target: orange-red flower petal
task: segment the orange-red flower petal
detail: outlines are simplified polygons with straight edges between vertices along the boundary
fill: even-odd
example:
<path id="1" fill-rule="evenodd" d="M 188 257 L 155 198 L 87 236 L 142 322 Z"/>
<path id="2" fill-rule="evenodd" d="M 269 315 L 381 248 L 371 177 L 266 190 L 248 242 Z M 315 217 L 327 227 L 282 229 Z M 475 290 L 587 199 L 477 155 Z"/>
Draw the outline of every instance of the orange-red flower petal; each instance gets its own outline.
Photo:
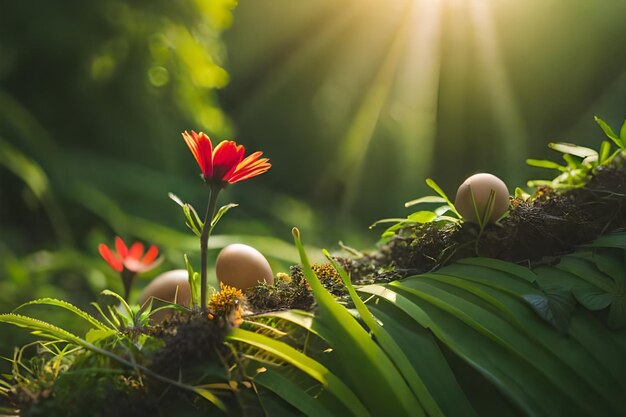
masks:
<path id="1" fill-rule="evenodd" d="M 101 256 L 115 271 L 121 272 L 125 269 L 131 272 L 138 273 L 145 272 L 156 267 L 160 263 L 161 259 L 157 259 L 158 253 L 158 248 L 152 245 L 144 256 L 144 245 L 138 241 L 134 243 L 128 248 L 121 238 L 116 237 L 115 242 L 115 247 L 116 251 L 114 254 L 109 247 L 103 243 L 99 244 L 98 249 Z"/>
<path id="2" fill-rule="evenodd" d="M 185 131 L 183 137 L 199 166 L 205 181 L 221 185 L 242 181 L 261 174 L 267 171 L 271 166 L 267 158 L 259 159 L 263 152 L 255 152 L 244 159 L 245 151 L 245 147 L 233 141 L 222 141 L 214 149 L 209 137 L 205 134 L 192 131 L 191 134 Z"/>
<path id="3" fill-rule="evenodd" d="M 123 269 L 123 265 L 122 261 L 114 256 L 109 247 L 102 243 L 98 247 L 99 252 L 102 257 L 112 268 L 118 272 L 121 272 Z"/>

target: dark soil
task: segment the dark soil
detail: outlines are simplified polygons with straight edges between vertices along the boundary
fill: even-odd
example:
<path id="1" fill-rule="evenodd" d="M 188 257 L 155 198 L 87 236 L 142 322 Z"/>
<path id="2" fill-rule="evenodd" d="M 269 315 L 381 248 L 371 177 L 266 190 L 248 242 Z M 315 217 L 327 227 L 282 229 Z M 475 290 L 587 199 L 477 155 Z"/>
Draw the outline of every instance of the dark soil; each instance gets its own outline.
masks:
<path id="1" fill-rule="evenodd" d="M 229 355 L 229 351 L 223 342 L 229 326 L 227 322 L 222 318 L 215 317 L 210 320 L 206 314 L 200 312 L 184 313 L 177 312 L 155 328 L 154 335 L 164 340 L 164 346 L 154 354 L 149 367 L 157 373 L 178 380 L 180 370 L 191 369 L 197 363 L 218 362 Z"/>
<path id="2" fill-rule="evenodd" d="M 534 198 L 528 201 L 513 198 L 509 215 L 497 224 L 489 225 L 480 237 L 478 226 L 472 223 L 438 225 L 433 223 L 403 228 L 380 250 L 387 258 L 378 265 L 394 266 L 397 273 L 413 274 L 426 272 L 440 267 L 457 259 L 475 256 L 490 257 L 530 266 L 551 261 L 574 250 L 576 246 L 595 240 L 599 236 L 612 231 L 626 228 L 626 169 L 603 168 L 583 187 L 560 193 L 547 188 L 537 189 Z"/>

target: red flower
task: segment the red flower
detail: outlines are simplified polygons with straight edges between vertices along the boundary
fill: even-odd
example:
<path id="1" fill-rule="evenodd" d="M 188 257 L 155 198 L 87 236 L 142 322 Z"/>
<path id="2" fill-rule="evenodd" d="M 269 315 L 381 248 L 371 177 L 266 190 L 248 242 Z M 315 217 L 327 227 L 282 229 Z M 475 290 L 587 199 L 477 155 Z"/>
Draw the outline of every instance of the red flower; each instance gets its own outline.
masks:
<path id="1" fill-rule="evenodd" d="M 263 152 L 255 152 L 244 158 L 245 150 L 244 145 L 238 145 L 233 141 L 222 141 L 214 149 L 210 139 L 206 134 L 193 131 L 189 134 L 186 130 L 182 136 L 196 160 L 202 172 L 203 177 L 205 181 L 220 185 L 230 184 L 249 179 L 267 171 L 271 166 L 267 158 L 260 158 Z"/>
<path id="2" fill-rule="evenodd" d="M 116 253 L 113 253 L 108 246 L 102 243 L 98 246 L 99 253 L 106 262 L 115 270 L 119 272 L 126 270 L 134 274 L 148 271 L 156 267 L 160 263 L 161 259 L 157 259 L 158 253 L 158 248 L 153 245 L 148 249 L 144 257 L 144 245 L 139 242 L 133 243 L 129 249 L 120 237 L 116 237 L 115 242 Z"/>

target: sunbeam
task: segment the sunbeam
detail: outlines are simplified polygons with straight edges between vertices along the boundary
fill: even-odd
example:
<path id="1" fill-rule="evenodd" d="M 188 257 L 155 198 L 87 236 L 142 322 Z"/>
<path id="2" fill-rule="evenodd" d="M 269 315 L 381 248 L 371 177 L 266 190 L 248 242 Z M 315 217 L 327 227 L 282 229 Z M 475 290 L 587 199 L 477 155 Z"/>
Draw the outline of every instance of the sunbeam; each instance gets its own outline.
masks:
<path id="1" fill-rule="evenodd" d="M 342 195 L 341 206 L 344 211 L 350 208 L 359 189 L 359 184 L 363 169 L 363 164 L 382 111 L 390 94 L 410 31 L 411 17 L 415 4 L 410 2 L 405 6 L 406 10 L 399 24 L 387 54 L 381 63 L 370 86 L 365 94 L 345 135 L 340 145 L 337 153 L 336 162 L 332 164 L 326 177 L 328 181 L 333 181 L 340 177 L 345 179 L 343 184 L 345 191 Z"/>
<path id="2" fill-rule="evenodd" d="M 499 50 L 497 34 L 494 29 L 492 13 L 488 2 L 481 0 L 467 0 L 473 29 L 474 49 L 478 56 L 482 78 L 482 85 L 486 87 L 486 92 L 489 97 L 492 111 L 502 138 L 505 160 L 513 160 L 520 155 L 527 155 L 527 136 L 523 121 L 511 87 L 506 69 Z M 513 169 L 509 164 L 506 168 L 507 177 L 512 178 L 516 176 Z"/>

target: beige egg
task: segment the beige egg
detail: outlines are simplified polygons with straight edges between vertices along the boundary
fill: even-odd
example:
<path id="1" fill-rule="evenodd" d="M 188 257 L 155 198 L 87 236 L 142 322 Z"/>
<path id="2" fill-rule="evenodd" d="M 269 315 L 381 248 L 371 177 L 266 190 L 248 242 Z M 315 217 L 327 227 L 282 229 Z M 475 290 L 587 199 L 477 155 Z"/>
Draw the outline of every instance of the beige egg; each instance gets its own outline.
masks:
<path id="1" fill-rule="evenodd" d="M 153 297 L 170 302 L 174 302 L 175 298 L 177 303 L 184 306 L 189 307 L 191 303 L 191 293 L 188 278 L 188 274 L 187 270 L 181 269 L 164 272 L 152 280 L 149 285 L 145 287 L 138 297 L 138 302 L 141 306 L 151 297 Z M 152 317 L 154 322 L 160 322 L 174 311 L 167 308 L 156 313 Z"/>
<path id="2" fill-rule="evenodd" d="M 263 281 L 269 284 L 273 284 L 273 274 L 268 261 L 259 251 L 250 246 L 242 244 L 231 244 L 222 249 L 217 258 L 216 263 L 216 274 L 219 281 L 227 285 L 243 290 L 254 286 Z"/>
<path id="3" fill-rule="evenodd" d="M 493 210 L 489 218 L 486 223 L 493 223 L 507 211 L 509 206 L 509 193 L 506 184 L 500 179 L 492 174 L 484 173 L 480 173 L 471 176 L 464 181 L 458 189 L 455 202 L 455 206 L 457 210 L 462 216 L 464 220 L 478 223 L 478 219 L 472 201 L 471 195 L 473 194 L 480 218 L 484 217 L 491 191 L 495 192 L 494 199 Z"/>

